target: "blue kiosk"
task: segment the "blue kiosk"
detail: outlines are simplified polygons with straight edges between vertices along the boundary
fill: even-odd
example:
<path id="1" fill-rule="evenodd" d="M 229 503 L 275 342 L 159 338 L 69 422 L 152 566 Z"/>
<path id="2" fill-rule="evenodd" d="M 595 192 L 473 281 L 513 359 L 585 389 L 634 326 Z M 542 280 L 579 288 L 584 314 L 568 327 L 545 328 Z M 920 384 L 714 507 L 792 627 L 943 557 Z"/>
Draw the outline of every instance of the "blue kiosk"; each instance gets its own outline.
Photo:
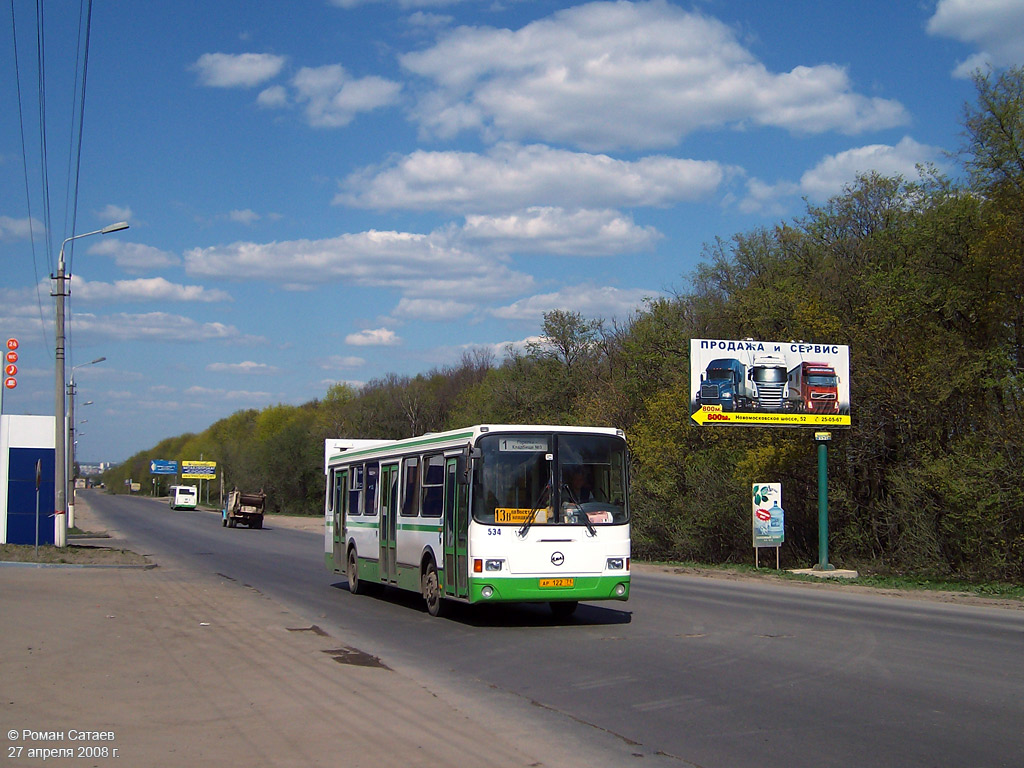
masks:
<path id="1" fill-rule="evenodd" d="M 0 419 L 0 543 L 34 545 L 38 539 L 39 544 L 53 545 L 55 540 L 54 510 L 55 500 L 54 484 L 55 480 L 55 421 L 53 416 L 3 415 Z M 37 488 L 37 466 L 39 470 Z"/>

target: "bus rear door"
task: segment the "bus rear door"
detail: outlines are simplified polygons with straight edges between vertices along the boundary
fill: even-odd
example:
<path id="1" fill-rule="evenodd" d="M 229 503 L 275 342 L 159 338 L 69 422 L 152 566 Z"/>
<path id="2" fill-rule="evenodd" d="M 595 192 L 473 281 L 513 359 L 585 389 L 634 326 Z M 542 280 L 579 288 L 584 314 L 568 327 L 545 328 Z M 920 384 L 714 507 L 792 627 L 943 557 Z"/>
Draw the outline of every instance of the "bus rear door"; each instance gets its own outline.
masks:
<path id="1" fill-rule="evenodd" d="M 394 583 L 397 577 L 396 564 L 396 550 L 397 546 L 396 533 L 397 503 L 400 473 L 399 464 L 382 464 L 380 483 L 380 510 L 381 514 L 380 523 L 380 580 L 384 583 Z"/>

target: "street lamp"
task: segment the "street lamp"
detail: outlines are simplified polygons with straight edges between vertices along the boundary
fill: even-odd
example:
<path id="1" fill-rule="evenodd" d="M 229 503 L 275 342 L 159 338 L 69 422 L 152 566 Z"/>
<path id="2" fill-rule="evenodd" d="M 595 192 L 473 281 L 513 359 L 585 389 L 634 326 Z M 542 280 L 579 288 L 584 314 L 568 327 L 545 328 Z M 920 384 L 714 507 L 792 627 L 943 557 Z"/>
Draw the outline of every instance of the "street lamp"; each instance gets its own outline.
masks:
<path id="1" fill-rule="evenodd" d="M 55 546 L 66 547 L 67 522 L 66 509 L 65 436 L 66 432 L 65 413 L 65 297 L 70 294 L 66 284 L 64 249 L 68 242 L 91 235 L 106 234 L 128 229 L 130 225 L 126 222 L 119 222 L 95 231 L 71 236 L 63 241 L 59 254 L 58 269 L 55 279 L 56 314 L 55 385 L 55 527 L 54 532 Z"/>
<path id="2" fill-rule="evenodd" d="M 75 448 L 76 444 L 75 435 L 75 399 L 76 389 L 74 373 L 77 368 L 97 364 L 108 359 L 105 356 L 71 367 L 71 375 L 67 390 L 68 398 L 67 443 L 67 470 L 66 475 L 68 488 L 67 493 L 67 529 L 75 527 Z M 88 401 L 83 405 L 90 405 L 94 401 Z"/>

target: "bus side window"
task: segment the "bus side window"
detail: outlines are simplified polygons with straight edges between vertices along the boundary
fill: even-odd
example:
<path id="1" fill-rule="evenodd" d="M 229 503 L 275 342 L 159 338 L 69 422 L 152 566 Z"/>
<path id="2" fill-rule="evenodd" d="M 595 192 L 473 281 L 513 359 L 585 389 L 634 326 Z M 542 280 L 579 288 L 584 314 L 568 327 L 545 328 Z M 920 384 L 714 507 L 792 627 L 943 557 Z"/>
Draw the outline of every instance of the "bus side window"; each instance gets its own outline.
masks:
<path id="1" fill-rule="evenodd" d="M 351 468 L 352 473 L 350 482 L 348 511 L 350 515 L 356 516 L 361 514 L 362 510 L 360 502 L 362 494 L 364 471 L 363 465 L 359 464 Z"/>
<path id="2" fill-rule="evenodd" d="M 444 458 L 442 454 L 433 454 L 424 457 L 423 471 L 422 508 L 423 517 L 441 517 L 443 508 Z"/>
<path id="3" fill-rule="evenodd" d="M 379 463 L 374 462 L 365 464 L 365 475 L 363 499 L 363 515 L 377 515 L 376 504 L 376 497 L 379 468 Z"/>
<path id="4" fill-rule="evenodd" d="M 404 485 L 401 512 L 401 516 L 413 517 L 418 516 L 420 499 L 419 486 L 419 457 L 410 457 L 405 459 L 404 466 Z"/>

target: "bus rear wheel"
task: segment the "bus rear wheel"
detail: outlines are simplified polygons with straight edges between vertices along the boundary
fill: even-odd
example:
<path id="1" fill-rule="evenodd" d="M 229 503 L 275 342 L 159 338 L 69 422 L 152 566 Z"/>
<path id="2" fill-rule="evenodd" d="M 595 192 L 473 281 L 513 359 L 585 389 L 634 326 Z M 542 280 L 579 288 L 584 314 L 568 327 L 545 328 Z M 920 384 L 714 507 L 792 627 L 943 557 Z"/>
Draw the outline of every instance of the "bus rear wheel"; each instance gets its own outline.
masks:
<path id="1" fill-rule="evenodd" d="M 437 617 L 441 615 L 444 601 L 440 590 L 436 567 L 433 562 L 429 562 L 422 577 L 422 592 L 429 615 L 433 617 Z"/>
<path id="2" fill-rule="evenodd" d="M 358 563 L 355 548 L 349 550 L 346 572 L 347 576 L 349 590 L 351 594 L 364 594 L 366 590 L 365 585 L 360 581 L 358 573 Z"/>

